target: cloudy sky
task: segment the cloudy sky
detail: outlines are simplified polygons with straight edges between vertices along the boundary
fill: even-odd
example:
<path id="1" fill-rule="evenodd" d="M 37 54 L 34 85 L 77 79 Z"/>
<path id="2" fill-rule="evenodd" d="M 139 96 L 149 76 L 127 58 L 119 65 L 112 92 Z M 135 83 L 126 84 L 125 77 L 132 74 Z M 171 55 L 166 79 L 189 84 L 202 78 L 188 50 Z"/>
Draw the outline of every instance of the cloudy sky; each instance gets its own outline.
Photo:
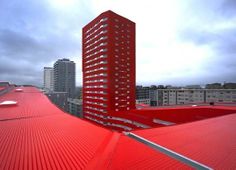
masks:
<path id="1" fill-rule="evenodd" d="M 141 1 L 133 0 L 44 0 L 0 0 L 0 81 L 8 81 L 18 84 L 27 84 L 42 85 L 43 81 L 43 66 L 52 66 L 55 61 L 60 58 L 68 58 L 75 61 L 77 65 L 77 85 L 81 85 L 82 78 L 81 69 L 81 37 L 82 27 L 93 19 L 102 12 L 110 9 L 119 14 L 128 18 L 136 23 L 136 72 L 137 84 L 144 85 L 157 84 L 187 85 L 185 84 L 203 84 L 217 82 L 236 82 L 236 0 L 164 0 L 162 1 L 152 0 Z"/>

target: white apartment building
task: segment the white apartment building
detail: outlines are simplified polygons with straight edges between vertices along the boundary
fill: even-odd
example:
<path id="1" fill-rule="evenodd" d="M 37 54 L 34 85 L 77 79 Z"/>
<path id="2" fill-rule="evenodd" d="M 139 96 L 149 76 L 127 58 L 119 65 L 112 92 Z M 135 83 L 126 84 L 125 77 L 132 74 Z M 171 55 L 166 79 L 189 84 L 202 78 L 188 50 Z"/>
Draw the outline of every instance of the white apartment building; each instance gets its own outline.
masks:
<path id="1" fill-rule="evenodd" d="M 206 102 L 217 102 L 222 103 L 220 102 L 229 103 L 236 103 L 236 89 L 210 89 L 206 91 Z"/>
<path id="2" fill-rule="evenodd" d="M 236 103 L 236 89 L 157 89 L 154 91 L 156 98 L 157 107 L 158 106 L 180 105 L 189 104 L 200 104 L 213 102 L 216 103 Z"/>
<path id="3" fill-rule="evenodd" d="M 51 67 L 44 67 L 44 89 L 47 91 L 53 91 L 54 89 L 54 77 L 53 68 Z"/>

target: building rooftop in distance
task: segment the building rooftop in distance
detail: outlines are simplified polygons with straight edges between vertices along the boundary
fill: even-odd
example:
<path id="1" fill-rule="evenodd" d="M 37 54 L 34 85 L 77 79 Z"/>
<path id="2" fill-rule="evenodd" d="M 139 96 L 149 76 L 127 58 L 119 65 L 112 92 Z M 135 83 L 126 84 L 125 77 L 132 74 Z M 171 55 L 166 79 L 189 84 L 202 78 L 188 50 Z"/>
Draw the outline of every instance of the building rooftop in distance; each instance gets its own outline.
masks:
<path id="1" fill-rule="evenodd" d="M 195 168 L 216 169 L 236 169 L 236 164 L 234 160 L 236 156 L 236 137 L 235 133 L 236 127 L 236 114 L 232 111 L 234 107 L 221 107 L 232 112 L 225 115 L 194 122 L 158 128 L 151 128 L 144 130 L 137 130 L 126 133 L 120 133 L 93 124 L 87 121 L 77 118 L 65 113 L 52 104 L 44 94 L 34 87 L 21 87 L 22 91 L 18 92 L 14 89 L 0 96 L 0 103 L 6 101 L 16 101 L 17 105 L 0 106 L 0 169 L 174 169 L 191 169 Z M 174 153 L 172 156 L 169 152 Z"/>
<path id="2" fill-rule="evenodd" d="M 6 87 L 0 87 L 0 91 L 4 90 Z"/>

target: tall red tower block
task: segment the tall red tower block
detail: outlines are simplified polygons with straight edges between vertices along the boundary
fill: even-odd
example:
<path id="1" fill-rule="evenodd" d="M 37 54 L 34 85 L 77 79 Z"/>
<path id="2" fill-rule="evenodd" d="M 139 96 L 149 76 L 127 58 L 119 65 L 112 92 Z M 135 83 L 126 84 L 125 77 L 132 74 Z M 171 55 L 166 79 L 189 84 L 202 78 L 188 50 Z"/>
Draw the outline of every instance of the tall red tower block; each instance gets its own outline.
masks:
<path id="1" fill-rule="evenodd" d="M 82 46 L 83 52 L 82 70 L 83 72 L 83 109 L 84 117 L 97 122 L 100 120 L 95 117 L 101 117 L 105 118 L 112 112 L 129 111 L 127 110 L 135 109 L 135 23 L 109 10 L 101 14 L 83 28 Z"/>

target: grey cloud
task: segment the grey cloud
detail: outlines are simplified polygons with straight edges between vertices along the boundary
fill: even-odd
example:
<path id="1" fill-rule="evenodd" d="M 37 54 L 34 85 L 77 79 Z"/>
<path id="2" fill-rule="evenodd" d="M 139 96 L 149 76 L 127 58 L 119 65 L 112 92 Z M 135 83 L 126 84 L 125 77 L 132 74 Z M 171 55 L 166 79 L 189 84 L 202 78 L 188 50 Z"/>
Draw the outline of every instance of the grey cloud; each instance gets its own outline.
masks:
<path id="1" fill-rule="evenodd" d="M 48 39 L 46 39 L 43 43 L 34 38 L 26 34 L 20 33 L 15 32 L 11 30 L 0 30 L 0 57 L 1 61 L 0 66 L 0 78 L 2 79 L 3 75 L 9 75 L 14 74 L 22 77 L 21 82 L 23 82 L 29 78 L 30 75 L 30 81 L 34 77 L 39 80 L 41 80 L 43 67 L 48 65 L 50 63 L 55 61 L 59 58 L 72 56 L 73 54 L 77 54 L 80 49 L 80 44 L 78 40 L 78 42 L 72 37 L 67 36 L 67 38 L 52 36 L 48 35 Z M 13 78 L 15 76 L 9 76 Z M 36 83 L 33 80 L 32 83 Z M 39 84 L 43 83 L 40 81 Z M 15 79 L 11 81 L 15 81 Z"/>
<path id="2" fill-rule="evenodd" d="M 7 56 L 13 59 L 13 58 L 22 60 L 35 61 L 40 60 L 48 53 L 50 49 L 49 48 L 42 45 L 33 38 L 27 35 L 15 32 L 11 30 L 0 30 L 0 37 L 1 43 L 0 41 L 1 49 L 1 55 Z M 34 56 L 38 56 L 39 57 L 34 57 Z"/>
<path id="3" fill-rule="evenodd" d="M 26 83 L 33 84 L 42 84 L 42 74 L 44 66 L 51 66 L 50 64 L 60 58 L 66 57 L 71 58 L 80 57 L 81 51 L 81 32 L 82 27 L 87 21 L 89 16 L 91 16 L 91 11 L 88 10 L 85 1 L 83 4 L 85 7 L 75 11 L 69 11 L 69 13 L 65 13 L 62 11 L 57 11 L 51 8 L 47 0 L 38 1 L 24 0 L 20 1 L 16 0 L 9 1 L 5 0 L 1 0 L 0 3 L 0 80 L 10 81 L 13 83 L 18 83 L 22 84 Z M 80 65 L 76 66 L 80 68 Z"/>
<path id="4" fill-rule="evenodd" d="M 38 76 L 33 75 L 35 76 L 25 75 L 24 76 L 17 74 L 1 74 L 1 80 L 5 81 L 6 80 L 12 80 L 11 83 L 21 85 L 26 84 L 39 86 L 40 84 L 38 83 L 42 81 L 42 78 Z"/>
<path id="5" fill-rule="evenodd" d="M 64 34 L 60 35 L 52 35 L 48 34 L 47 36 L 48 38 L 44 40 L 39 40 L 24 33 L 21 33 L 15 32 L 11 30 L 0 30 L 0 40 L 1 40 L 0 44 L 2 55 L 3 55 L 17 59 L 23 59 L 29 61 L 36 62 L 53 61 L 59 56 L 63 54 L 68 54 L 68 55 L 76 52 L 77 51 L 81 50 L 81 48 L 80 41 L 74 38 L 69 34 L 68 35 Z"/>
<path id="6" fill-rule="evenodd" d="M 211 43 L 215 41 L 216 38 L 217 40 L 218 35 L 201 30 L 197 30 L 194 28 L 184 28 L 184 29 L 180 31 L 179 36 L 180 39 L 186 41 L 184 40 L 188 41 L 192 41 L 196 44 L 199 45 L 203 45 Z"/>
<path id="7" fill-rule="evenodd" d="M 224 0 L 220 7 L 219 6 L 219 11 L 220 9 L 221 13 L 226 15 L 227 16 L 235 15 L 236 13 L 236 1 L 234 0 Z"/>
<path id="8" fill-rule="evenodd" d="M 35 75 L 35 74 L 38 70 L 38 68 L 30 62 L 28 62 L 24 60 L 20 60 L 7 58 L 5 57 L 1 57 L 0 70 L 1 75 L 6 74 L 10 74 L 27 75 L 31 76 Z"/>
<path id="9" fill-rule="evenodd" d="M 186 41 L 195 43 L 198 47 L 204 46 L 208 47 L 212 52 L 211 56 L 208 56 L 208 57 L 203 64 L 200 69 L 202 69 L 207 70 L 206 74 L 201 76 L 206 78 L 204 78 L 204 80 L 219 81 L 223 79 L 225 80 L 223 81 L 236 81 L 235 71 L 236 69 L 236 31 L 235 29 L 225 30 L 221 32 L 217 33 L 213 33 L 210 31 L 200 31 L 193 29 L 192 30 L 188 30 L 183 33 L 181 33 L 182 37 L 182 41 Z"/>
<path id="10" fill-rule="evenodd" d="M 236 47 L 235 49 L 236 39 L 236 28 L 226 29 L 219 32 L 213 32 L 210 30 L 199 30 L 195 28 L 188 28 L 183 30 L 182 30 L 179 35 L 180 39 L 184 41 L 191 41 L 195 43 L 197 45 L 207 45 L 211 46 L 215 50 L 219 52 L 226 53 L 236 53 Z"/>
<path id="11" fill-rule="evenodd" d="M 50 66 L 50 64 L 59 58 L 66 57 L 81 57 L 81 30 L 84 25 L 93 18 L 94 14 L 89 7 L 89 2 L 83 0 L 78 7 L 73 8 L 77 10 L 71 10 L 68 12 L 58 11 L 51 8 L 47 0 L 34 1 L 30 0 L 0 0 L 0 80 L 8 80 L 14 83 L 25 84 L 38 84 L 42 83 L 42 70 L 44 66 Z M 210 23 L 211 19 L 216 20 L 221 20 L 234 18 L 236 9 L 235 6 L 236 0 L 224 0 L 207 1 L 201 2 L 197 0 L 192 0 L 194 3 L 187 7 L 187 11 L 186 16 L 190 16 L 183 23 L 190 21 L 187 26 L 183 26 L 179 33 L 179 39 L 184 42 L 188 41 L 193 43 L 197 46 L 205 45 L 212 49 L 214 55 L 211 59 L 207 61 L 203 68 L 210 71 L 206 75 L 200 74 L 195 79 L 187 80 L 171 79 L 172 82 L 191 82 L 197 81 L 202 82 L 210 80 L 213 81 L 220 80 L 219 76 L 223 77 L 228 80 L 234 80 L 235 60 L 235 42 L 236 32 L 234 28 L 220 32 L 213 32 L 210 30 L 204 30 L 200 29 L 202 25 Z M 197 20 L 196 25 L 191 24 L 192 18 Z M 79 68 L 81 63 L 77 63 L 77 71 Z M 210 14 L 211 18 L 210 20 L 207 20 Z M 215 74 L 210 74 L 214 72 Z"/>
<path id="12" fill-rule="evenodd" d="M 205 7 L 201 9 L 201 14 L 197 15 L 190 15 L 189 19 L 191 19 L 191 16 L 195 16 L 194 17 L 195 22 L 180 29 L 179 34 L 179 40 L 182 42 L 188 42 L 193 43 L 199 48 L 203 47 L 207 47 L 211 52 L 210 56 L 208 56 L 202 65 L 200 69 L 204 70 L 204 74 L 200 74 L 194 78 L 199 81 L 202 79 L 207 82 L 213 82 L 220 81 L 218 82 L 227 81 L 236 81 L 235 71 L 236 69 L 236 26 L 232 24 L 226 25 L 224 29 L 224 24 L 235 23 L 236 13 L 236 0 L 224 0 L 222 1 L 213 1 L 217 4 L 213 5 L 207 2 L 206 0 Z M 214 24 L 218 24 L 223 26 L 222 28 L 218 29 L 214 28 Z"/>

